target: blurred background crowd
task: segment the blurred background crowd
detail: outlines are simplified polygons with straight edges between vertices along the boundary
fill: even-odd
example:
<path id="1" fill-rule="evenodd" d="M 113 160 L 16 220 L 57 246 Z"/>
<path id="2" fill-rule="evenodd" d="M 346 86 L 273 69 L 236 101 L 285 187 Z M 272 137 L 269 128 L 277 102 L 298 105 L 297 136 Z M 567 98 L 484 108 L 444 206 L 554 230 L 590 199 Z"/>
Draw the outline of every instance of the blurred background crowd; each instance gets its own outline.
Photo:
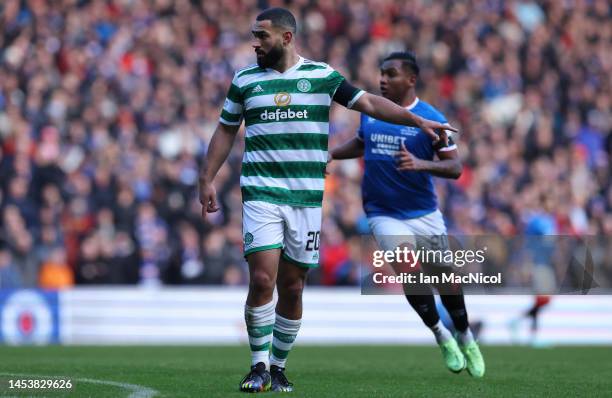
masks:
<path id="1" fill-rule="evenodd" d="M 0 11 L 0 288 L 25 287 L 63 288 L 75 284 L 244 284 L 248 277 L 242 254 L 241 197 L 238 183 L 243 145 L 241 137 L 215 181 L 223 210 L 203 220 L 197 194 L 197 171 L 214 130 L 234 71 L 255 61 L 249 28 L 258 12 L 268 6 L 288 6 L 299 21 L 299 54 L 308 58 L 329 63 L 357 86 L 377 93 L 379 60 L 393 50 L 414 50 L 422 68 L 419 96 L 439 108 L 462 133 L 456 138 L 465 169 L 458 181 L 436 180 L 441 206 L 451 233 L 516 235 L 520 233 L 612 236 L 612 104 L 612 6 L 607 0 L 472 0 L 267 1 L 243 0 L 3 0 Z M 368 231 L 360 200 L 361 162 L 353 160 L 332 163 L 326 186 L 320 268 L 312 273 L 310 283 L 332 285 L 357 284 L 361 236 Z M 337 106 L 332 109 L 330 148 L 355 135 L 359 115 Z"/>

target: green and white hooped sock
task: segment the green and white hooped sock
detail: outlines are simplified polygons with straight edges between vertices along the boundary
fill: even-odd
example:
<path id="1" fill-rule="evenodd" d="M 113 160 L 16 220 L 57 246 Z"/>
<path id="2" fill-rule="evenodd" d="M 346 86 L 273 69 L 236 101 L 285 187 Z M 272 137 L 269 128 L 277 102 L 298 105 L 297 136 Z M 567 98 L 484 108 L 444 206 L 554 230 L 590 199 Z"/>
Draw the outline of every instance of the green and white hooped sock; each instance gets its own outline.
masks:
<path id="1" fill-rule="evenodd" d="M 258 307 L 251 307 L 245 304 L 245 319 L 251 352 L 251 366 L 261 362 L 265 363 L 267 369 L 269 369 L 269 353 L 275 320 L 275 305 L 273 300 L 269 303 Z"/>
<path id="2" fill-rule="evenodd" d="M 295 320 L 291 320 L 283 317 L 276 313 L 276 320 L 274 324 L 273 335 L 272 352 L 270 358 L 270 364 L 283 368 L 285 368 L 287 357 L 294 343 L 301 325 L 301 319 Z"/>

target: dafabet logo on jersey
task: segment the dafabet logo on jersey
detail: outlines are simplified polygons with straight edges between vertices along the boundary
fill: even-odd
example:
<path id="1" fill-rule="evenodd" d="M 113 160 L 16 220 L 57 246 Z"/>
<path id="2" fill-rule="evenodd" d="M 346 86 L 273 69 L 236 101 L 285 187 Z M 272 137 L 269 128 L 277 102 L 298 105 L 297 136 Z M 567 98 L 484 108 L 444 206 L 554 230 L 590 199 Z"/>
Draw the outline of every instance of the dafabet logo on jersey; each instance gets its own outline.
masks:
<path id="1" fill-rule="evenodd" d="M 308 119 L 308 110 L 298 111 L 294 111 L 289 108 L 285 110 L 280 110 L 282 109 L 278 108 L 274 111 L 265 111 L 262 113 L 260 115 L 261 120 L 268 120 L 273 121 L 289 119 Z"/>
<path id="2" fill-rule="evenodd" d="M 266 121 L 276 121 L 290 119 L 308 119 L 308 110 L 298 111 L 294 111 L 289 108 L 284 109 L 278 108 L 274 111 L 267 111 L 267 110 L 260 114 L 260 119 Z M 274 100 L 275 104 L 280 107 L 288 106 L 291 102 L 291 95 L 286 92 L 280 92 L 275 95 Z"/>

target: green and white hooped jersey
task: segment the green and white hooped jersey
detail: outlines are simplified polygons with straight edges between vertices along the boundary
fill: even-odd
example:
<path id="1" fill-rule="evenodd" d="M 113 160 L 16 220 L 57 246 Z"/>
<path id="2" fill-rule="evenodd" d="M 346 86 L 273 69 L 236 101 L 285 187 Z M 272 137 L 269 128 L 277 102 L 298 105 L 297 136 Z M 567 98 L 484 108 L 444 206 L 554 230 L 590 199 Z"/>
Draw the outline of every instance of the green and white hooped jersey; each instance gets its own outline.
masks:
<path id="1" fill-rule="evenodd" d="M 254 64 L 235 73 L 219 121 L 227 125 L 240 125 L 243 119 L 246 125 L 245 146 L 240 183 L 244 201 L 262 201 L 299 207 L 320 207 L 322 202 L 328 145 L 329 121 L 329 110 L 336 91 L 344 80 L 343 76 L 325 63 L 309 61 L 301 57 L 296 65 L 282 73 L 272 69 L 263 69 Z M 357 89 L 345 105 L 350 108 L 364 92 Z"/>

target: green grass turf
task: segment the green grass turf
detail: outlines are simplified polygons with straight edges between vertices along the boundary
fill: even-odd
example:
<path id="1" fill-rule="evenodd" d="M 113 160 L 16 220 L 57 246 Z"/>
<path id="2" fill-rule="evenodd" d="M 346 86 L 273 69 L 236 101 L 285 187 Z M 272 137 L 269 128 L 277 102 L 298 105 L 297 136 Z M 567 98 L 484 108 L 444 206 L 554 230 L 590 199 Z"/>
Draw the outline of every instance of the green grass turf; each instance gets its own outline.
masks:
<path id="1" fill-rule="evenodd" d="M 564 347 L 537 349 L 522 347 L 482 347 L 487 363 L 487 372 L 483 380 L 472 379 L 465 371 L 456 376 L 445 369 L 437 347 L 405 346 L 332 346 L 326 347 L 296 346 L 289 357 L 287 377 L 296 385 L 291 397 L 536 397 L 612 396 L 612 347 Z M 248 347 L 67 347 L 0 347 L 0 373 L 18 373 L 96 379 L 141 385 L 159 391 L 158 397 L 245 397 L 237 389 L 238 383 L 248 369 L 249 356 Z M 27 391 L 21 392 L 7 389 L 7 376 L 0 375 L 0 396 L 24 396 L 127 397 L 131 392 L 117 387 L 75 381 L 75 389 L 67 393 Z"/>

